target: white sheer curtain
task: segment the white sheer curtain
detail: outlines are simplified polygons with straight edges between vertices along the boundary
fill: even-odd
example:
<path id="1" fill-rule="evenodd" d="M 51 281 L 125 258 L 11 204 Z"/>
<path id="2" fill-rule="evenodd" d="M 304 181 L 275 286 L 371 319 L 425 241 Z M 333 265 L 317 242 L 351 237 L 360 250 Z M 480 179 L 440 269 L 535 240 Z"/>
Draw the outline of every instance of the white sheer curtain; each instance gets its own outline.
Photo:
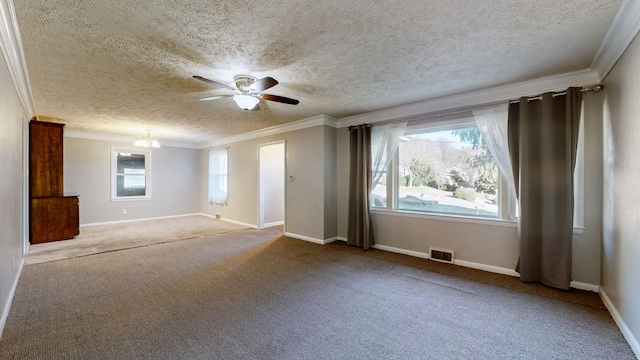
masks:
<path id="1" fill-rule="evenodd" d="M 208 199 L 210 203 L 221 205 L 226 205 L 228 198 L 227 192 L 228 164 L 228 149 L 223 149 L 211 150 L 209 153 L 209 184 Z"/>
<path id="2" fill-rule="evenodd" d="M 371 148 L 372 168 L 371 166 L 372 178 L 371 189 L 372 191 L 381 180 L 393 157 L 399 145 L 400 138 L 404 133 L 407 123 L 408 122 L 400 122 L 402 123 L 397 123 L 382 125 L 376 125 L 372 126 L 371 143 Z"/>
<path id="3" fill-rule="evenodd" d="M 495 160 L 501 173 L 507 181 L 509 194 L 512 198 L 516 198 L 515 184 L 512 167 L 509 154 L 508 141 L 508 104 L 505 103 L 497 106 L 488 108 L 473 110 L 474 119 L 491 154 Z"/>

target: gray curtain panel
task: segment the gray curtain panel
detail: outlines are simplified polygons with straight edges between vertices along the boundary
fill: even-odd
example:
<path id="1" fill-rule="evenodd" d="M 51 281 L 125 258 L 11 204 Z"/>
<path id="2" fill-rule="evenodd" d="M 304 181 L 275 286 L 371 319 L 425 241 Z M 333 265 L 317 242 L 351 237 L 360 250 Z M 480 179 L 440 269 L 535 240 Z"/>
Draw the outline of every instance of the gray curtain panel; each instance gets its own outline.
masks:
<path id="1" fill-rule="evenodd" d="M 523 97 L 519 103 L 510 104 L 508 121 L 509 149 L 520 208 L 519 221 L 520 260 L 518 269 L 522 281 L 529 282 L 538 281 L 555 288 L 569 289 L 571 277 L 573 222 L 573 172 L 575 166 L 582 94 L 579 88 L 569 88 L 566 95 L 553 97 L 552 93 L 543 94 L 541 100 L 529 100 Z"/>
<path id="2" fill-rule="evenodd" d="M 371 190 L 371 128 L 369 124 L 354 126 L 349 128 L 350 134 L 350 165 L 349 198 L 348 245 L 360 247 L 367 249 L 374 245 L 374 240 L 371 223 L 369 195 Z"/>

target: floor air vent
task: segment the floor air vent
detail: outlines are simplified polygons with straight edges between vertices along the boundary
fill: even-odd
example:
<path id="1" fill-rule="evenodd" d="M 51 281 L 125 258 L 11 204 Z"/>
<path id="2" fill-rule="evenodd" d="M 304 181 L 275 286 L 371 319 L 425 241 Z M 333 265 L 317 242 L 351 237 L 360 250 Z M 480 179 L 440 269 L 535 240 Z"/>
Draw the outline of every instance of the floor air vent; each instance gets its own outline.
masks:
<path id="1" fill-rule="evenodd" d="M 448 250 L 432 248 L 429 248 L 429 256 L 431 260 L 433 260 L 453 264 L 454 260 L 454 254 L 453 250 Z"/>

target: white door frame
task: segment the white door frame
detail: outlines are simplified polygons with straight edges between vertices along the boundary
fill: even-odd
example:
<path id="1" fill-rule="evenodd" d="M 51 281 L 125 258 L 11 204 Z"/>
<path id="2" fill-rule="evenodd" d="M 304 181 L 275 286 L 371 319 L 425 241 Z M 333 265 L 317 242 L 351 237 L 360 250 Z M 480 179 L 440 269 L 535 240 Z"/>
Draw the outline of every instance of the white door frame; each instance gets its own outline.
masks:
<path id="1" fill-rule="evenodd" d="M 258 182 L 257 187 L 258 199 L 258 229 L 264 229 L 264 203 L 262 191 L 262 177 L 261 168 L 262 160 L 261 149 L 266 146 L 282 144 L 284 148 L 283 168 L 284 174 L 283 173 L 284 203 L 284 220 L 285 232 L 286 230 L 286 221 L 287 185 L 286 179 L 287 169 L 287 152 L 286 141 L 282 140 L 258 145 L 258 177 L 257 175 Z"/>
<path id="2" fill-rule="evenodd" d="M 28 252 L 30 244 L 29 240 L 30 236 L 30 211 L 29 180 L 30 173 L 29 172 L 30 157 L 29 136 L 29 122 L 22 118 L 23 150 L 22 168 L 23 178 L 22 185 L 23 189 L 22 194 L 22 234 L 23 238 L 22 255 L 22 259 L 24 259 L 26 253 Z"/>

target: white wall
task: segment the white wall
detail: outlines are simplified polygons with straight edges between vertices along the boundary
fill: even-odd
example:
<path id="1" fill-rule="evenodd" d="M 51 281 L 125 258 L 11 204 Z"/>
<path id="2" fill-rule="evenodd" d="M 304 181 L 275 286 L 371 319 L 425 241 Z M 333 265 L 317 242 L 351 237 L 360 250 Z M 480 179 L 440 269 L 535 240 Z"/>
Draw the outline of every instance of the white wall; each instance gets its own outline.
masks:
<path id="1" fill-rule="evenodd" d="M 323 241 L 336 237 L 336 220 L 335 211 L 327 213 L 326 209 L 331 208 L 335 201 L 335 191 L 327 191 L 327 189 L 335 189 L 335 176 L 325 176 L 327 171 L 332 172 L 335 167 L 335 158 L 331 154 L 335 149 L 335 140 L 326 138 L 335 134 L 335 129 L 327 130 L 327 126 L 320 125 L 299 130 L 221 145 L 215 148 L 229 147 L 229 197 L 227 206 L 209 205 L 206 198 L 207 188 L 207 174 L 203 172 L 200 187 L 200 205 L 201 211 L 212 215 L 219 214 L 225 219 L 242 223 L 251 226 L 258 226 L 258 145 L 282 141 L 286 141 L 286 171 L 285 194 L 286 198 L 285 229 L 288 235 L 314 241 Z M 200 163 L 206 169 L 209 149 L 202 149 Z M 293 181 L 289 180 L 292 175 Z"/>
<path id="2" fill-rule="evenodd" d="M 151 149 L 151 183 L 152 200 L 124 201 L 110 202 L 111 180 L 110 174 L 111 148 L 136 149 L 132 144 L 99 140 L 64 137 L 64 191 L 79 194 L 80 204 L 80 225 L 89 224 L 198 213 L 199 184 L 202 168 L 206 172 L 206 167 L 201 168 L 199 161 L 199 150 L 164 146 Z M 123 214 L 123 209 L 127 209 L 127 214 Z"/>
<path id="3" fill-rule="evenodd" d="M 27 154 L 23 153 L 23 127 L 27 122 L 26 116 L 4 57 L 0 57 L 0 215 L 0 336 L 4 326 L 13 294 L 13 290 L 16 285 L 23 258 L 23 204 L 23 195 L 25 190 L 23 184 L 23 156 Z"/>
<path id="4" fill-rule="evenodd" d="M 584 121 L 582 125 L 584 129 L 584 202 L 583 206 L 584 214 L 584 230 L 582 234 L 573 234 L 573 259 L 572 270 L 573 280 L 595 285 L 600 285 L 600 269 L 599 265 L 601 258 L 602 226 L 602 131 L 602 102 L 604 98 L 604 93 L 589 92 L 584 94 Z"/>
<path id="5" fill-rule="evenodd" d="M 409 253 L 427 254 L 430 246 L 454 250 L 456 259 L 482 267 L 505 273 L 514 273 L 519 254 L 517 231 L 515 223 L 488 221 L 451 221 L 452 218 L 373 211 L 372 220 L 376 244 L 383 248 L 390 247 Z M 585 96 L 585 171 L 588 175 L 585 179 L 585 229 L 583 233 L 574 235 L 572 281 L 587 284 L 587 288 L 596 288 L 600 281 L 599 265 L 600 257 L 601 227 L 600 223 L 601 205 L 601 123 L 602 116 L 601 109 L 602 94 L 590 93 Z M 349 148 L 349 137 L 346 129 L 339 129 L 337 138 L 338 158 L 338 233 L 341 238 L 347 238 L 348 212 Z"/>
<path id="6" fill-rule="evenodd" d="M 640 39 L 636 37 L 619 61 L 604 81 L 606 98 L 604 108 L 604 193 L 602 259 L 602 285 L 603 298 L 609 301 L 610 309 L 636 353 L 640 357 L 640 274 L 640 181 L 640 83 Z"/>
<path id="7" fill-rule="evenodd" d="M 338 201 L 337 186 L 337 132 L 340 131 L 347 132 L 343 129 L 339 130 L 332 127 L 324 127 L 324 161 L 323 165 L 324 175 L 324 226 L 325 239 L 332 239 L 337 238 L 337 205 Z"/>
<path id="8" fill-rule="evenodd" d="M 260 146 L 260 193 L 263 215 L 263 224 L 270 224 L 284 222 L 285 216 L 285 143 L 268 144 Z"/>

